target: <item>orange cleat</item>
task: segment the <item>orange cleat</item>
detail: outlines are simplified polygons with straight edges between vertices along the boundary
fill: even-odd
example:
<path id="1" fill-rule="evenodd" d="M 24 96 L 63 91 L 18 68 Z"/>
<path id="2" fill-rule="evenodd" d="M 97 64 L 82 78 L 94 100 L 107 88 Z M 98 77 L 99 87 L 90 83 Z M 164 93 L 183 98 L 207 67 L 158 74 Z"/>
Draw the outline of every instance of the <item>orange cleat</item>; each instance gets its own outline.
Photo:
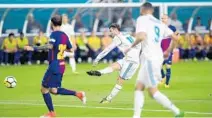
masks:
<path id="1" fill-rule="evenodd" d="M 40 117 L 41 118 L 51 118 L 56 117 L 56 113 L 54 112 L 50 112 Z"/>
<path id="2" fill-rule="evenodd" d="M 83 92 L 78 92 L 76 93 L 76 97 L 77 97 L 84 103 L 82 104 L 86 104 L 86 97 L 85 92 L 81 91 Z"/>

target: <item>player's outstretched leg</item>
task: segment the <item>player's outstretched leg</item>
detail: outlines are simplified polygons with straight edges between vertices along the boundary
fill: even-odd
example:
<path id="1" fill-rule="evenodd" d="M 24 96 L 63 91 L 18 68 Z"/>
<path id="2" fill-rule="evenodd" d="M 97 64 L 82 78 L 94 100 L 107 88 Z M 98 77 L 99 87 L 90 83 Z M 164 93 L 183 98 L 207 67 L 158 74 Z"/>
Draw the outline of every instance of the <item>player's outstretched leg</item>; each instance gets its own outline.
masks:
<path id="1" fill-rule="evenodd" d="M 49 91 L 53 94 L 62 95 L 66 95 L 75 96 L 80 99 L 83 103 L 84 104 L 86 104 L 86 97 L 85 92 L 81 91 L 83 92 L 78 92 L 71 90 L 70 90 L 63 88 L 53 88 Z"/>
<path id="2" fill-rule="evenodd" d="M 110 103 L 113 98 L 119 93 L 122 88 L 123 82 L 124 84 L 124 79 L 123 79 L 120 77 L 118 77 L 117 83 L 114 87 L 109 95 L 101 100 L 100 103 L 104 103 L 102 104 L 106 103 Z"/>
<path id="3" fill-rule="evenodd" d="M 112 65 L 105 68 L 101 70 L 96 70 L 98 71 L 94 70 L 96 71 L 87 71 L 87 74 L 91 76 L 101 76 L 102 75 L 111 73 L 116 70 L 120 70 L 120 65 L 116 62 L 117 63 L 113 63 Z"/>
<path id="4" fill-rule="evenodd" d="M 56 114 L 55 114 L 53 105 L 51 96 L 49 92 L 49 89 L 42 86 L 41 88 L 41 92 L 43 96 L 44 101 L 49 111 L 48 113 L 40 117 L 56 117 Z"/>
<path id="5" fill-rule="evenodd" d="M 144 94 L 143 90 L 144 92 L 144 87 L 142 83 L 138 82 L 136 86 L 136 89 L 134 95 L 134 113 L 133 118 L 140 118 L 142 109 L 144 104 Z"/>
<path id="6" fill-rule="evenodd" d="M 180 109 L 175 106 L 167 97 L 168 96 L 166 96 L 160 92 L 157 88 L 153 87 L 151 88 L 148 89 L 148 90 L 151 95 L 158 103 L 162 105 L 166 108 L 170 110 L 174 113 L 176 117 L 182 117 L 184 116 L 184 112 L 181 112 Z"/>

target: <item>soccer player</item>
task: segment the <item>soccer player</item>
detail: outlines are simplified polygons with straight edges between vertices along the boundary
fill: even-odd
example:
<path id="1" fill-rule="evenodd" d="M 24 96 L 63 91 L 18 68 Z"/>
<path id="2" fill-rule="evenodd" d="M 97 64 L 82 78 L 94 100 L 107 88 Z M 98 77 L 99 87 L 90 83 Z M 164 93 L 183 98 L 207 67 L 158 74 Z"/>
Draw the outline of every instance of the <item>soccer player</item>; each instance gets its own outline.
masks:
<path id="1" fill-rule="evenodd" d="M 101 70 L 93 71 L 88 71 L 87 74 L 93 76 L 100 76 L 106 74 L 112 73 L 114 71 L 119 71 L 119 74 L 116 85 L 114 87 L 111 92 L 107 97 L 103 98 L 101 102 L 99 103 L 109 103 L 118 93 L 121 90 L 125 80 L 130 80 L 136 71 L 139 65 L 139 56 L 141 48 L 141 45 L 139 45 L 132 48 L 132 49 L 124 58 L 112 64 L 112 65 Z M 120 32 L 120 26 L 117 24 L 112 24 L 109 28 L 112 35 L 114 37 L 112 43 L 107 47 L 98 55 L 94 61 L 94 65 L 98 64 L 99 61 L 104 57 L 111 51 L 116 47 L 118 47 L 122 52 L 129 47 L 130 47 L 135 40 L 131 35 L 124 34 Z"/>
<path id="2" fill-rule="evenodd" d="M 52 16 L 51 20 L 53 31 L 50 36 L 49 44 L 46 45 L 41 47 L 35 48 L 28 46 L 24 47 L 28 50 L 39 49 L 44 48 L 48 48 L 49 50 L 48 56 L 49 62 L 49 66 L 44 76 L 41 87 L 41 92 L 43 96 L 43 98 L 49 111 L 48 113 L 43 116 L 46 117 L 55 117 L 56 115 L 54 111 L 54 109 L 51 96 L 50 93 L 54 94 L 55 95 L 66 95 L 75 96 L 79 98 L 85 105 L 86 101 L 85 92 L 78 92 L 71 90 L 66 89 L 61 87 L 61 83 L 64 71 L 65 71 L 65 66 L 64 55 L 63 55 L 65 50 L 70 51 L 72 47 L 70 43 L 69 38 L 65 33 L 60 30 L 60 29 L 62 22 L 62 17 L 58 15 L 57 15 L 53 17 Z"/>
<path id="3" fill-rule="evenodd" d="M 174 48 L 178 37 L 164 24 L 159 20 L 155 18 L 152 14 L 153 14 L 154 9 L 151 3 L 147 2 L 141 6 L 141 12 L 142 16 L 139 16 L 137 20 L 136 27 L 136 40 L 129 49 L 125 50 L 125 54 L 127 54 L 138 44 L 142 43 L 141 65 L 142 65 L 139 71 L 138 78 L 136 84 L 135 92 L 134 105 L 134 114 L 133 118 L 140 118 L 142 107 L 143 109 L 144 101 L 144 90 L 146 87 L 149 93 L 152 97 L 155 100 L 166 108 L 172 111 L 176 116 L 177 117 L 183 116 L 184 114 L 163 94 L 157 89 L 158 82 L 161 78 L 161 68 L 163 61 L 163 57 L 164 56 L 167 57 Z M 165 51 L 163 55 L 163 52 L 161 48 L 161 41 L 164 37 L 168 37 L 166 36 L 171 36 L 172 40 L 169 48 Z"/>
<path id="4" fill-rule="evenodd" d="M 166 65 L 166 73 L 164 73 L 163 66 L 161 70 L 162 78 L 163 78 L 162 83 L 165 81 L 165 88 L 169 88 L 169 82 L 171 77 L 171 73 L 172 57 L 172 52 L 170 53 L 168 58 L 164 60 L 163 65 Z M 163 52 L 167 50 L 171 42 L 171 38 L 170 37 L 166 37 L 168 38 L 163 39 L 161 43 L 161 45 Z M 174 26 L 170 25 L 168 25 L 168 17 L 165 13 L 162 17 L 162 22 L 166 25 L 174 32 L 177 34 L 179 34 L 176 32 L 176 28 Z"/>
<path id="5" fill-rule="evenodd" d="M 28 46 L 29 44 L 29 42 L 27 38 L 25 37 L 24 36 L 23 32 L 21 32 L 20 35 L 21 36 L 17 38 L 18 52 L 17 51 L 18 55 L 18 61 L 19 65 L 20 63 L 21 52 L 23 54 L 27 54 L 28 60 L 28 65 L 31 65 L 32 53 L 32 51 L 28 51 L 24 50 L 24 46 Z"/>
<path id="6" fill-rule="evenodd" d="M 71 43 L 73 47 L 71 52 L 69 52 L 65 51 L 64 56 L 65 57 L 69 57 L 69 63 L 72 69 L 72 71 L 74 74 L 78 74 L 78 72 L 76 72 L 76 68 L 75 55 L 74 53 L 77 47 L 76 48 L 76 43 L 74 35 L 75 35 L 74 29 L 73 26 L 68 23 L 68 18 L 67 14 L 63 14 L 62 17 L 62 23 L 61 30 L 67 34 L 70 38 L 69 38 Z"/>
<path id="7" fill-rule="evenodd" d="M 15 56 L 14 57 L 13 63 L 16 65 L 18 64 L 17 51 L 17 40 L 16 42 L 15 37 L 13 33 L 10 33 L 8 37 L 4 39 L 3 43 L 2 47 L 3 45 L 3 49 L 5 54 L 4 58 L 5 56 L 5 64 L 8 65 L 9 65 L 9 55 Z"/>

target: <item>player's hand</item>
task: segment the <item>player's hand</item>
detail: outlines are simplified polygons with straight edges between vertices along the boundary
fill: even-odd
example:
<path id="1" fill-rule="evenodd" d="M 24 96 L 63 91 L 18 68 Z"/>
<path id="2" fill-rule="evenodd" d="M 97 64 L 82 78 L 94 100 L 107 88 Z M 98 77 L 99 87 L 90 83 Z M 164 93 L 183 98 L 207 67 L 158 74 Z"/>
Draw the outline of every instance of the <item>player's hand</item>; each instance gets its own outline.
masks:
<path id="1" fill-rule="evenodd" d="M 30 51 L 34 51 L 34 48 L 30 46 L 24 46 L 24 50 Z"/>
<path id="2" fill-rule="evenodd" d="M 94 60 L 93 64 L 94 68 L 98 63 L 98 61 Z"/>

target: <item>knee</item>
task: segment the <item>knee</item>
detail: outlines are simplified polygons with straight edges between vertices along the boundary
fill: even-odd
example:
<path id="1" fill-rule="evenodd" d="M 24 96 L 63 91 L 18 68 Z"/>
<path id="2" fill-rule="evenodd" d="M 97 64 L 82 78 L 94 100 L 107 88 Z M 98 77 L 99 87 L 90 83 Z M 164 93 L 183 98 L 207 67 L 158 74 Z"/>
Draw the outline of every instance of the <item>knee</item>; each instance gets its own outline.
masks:
<path id="1" fill-rule="evenodd" d="M 49 92 L 49 90 L 47 88 L 41 87 L 41 89 L 40 89 L 42 94 L 45 94 Z"/>
<path id="2" fill-rule="evenodd" d="M 57 88 L 52 88 L 51 90 L 50 88 L 50 93 L 56 95 L 57 95 Z"/>
<path id="3" fill-rule="evenodd" d="M 170 63 L 169 65 L 168 63 L 166 66 L 166 69 L 170 69 L 171 67 Z"/>
<path id="4" fill-rule="evenodd" d="M 137 82 L 135 89 L 136 90 L 144 91 L 144 87 L 145 88 L 143 84 L 141 82 Z"/>

